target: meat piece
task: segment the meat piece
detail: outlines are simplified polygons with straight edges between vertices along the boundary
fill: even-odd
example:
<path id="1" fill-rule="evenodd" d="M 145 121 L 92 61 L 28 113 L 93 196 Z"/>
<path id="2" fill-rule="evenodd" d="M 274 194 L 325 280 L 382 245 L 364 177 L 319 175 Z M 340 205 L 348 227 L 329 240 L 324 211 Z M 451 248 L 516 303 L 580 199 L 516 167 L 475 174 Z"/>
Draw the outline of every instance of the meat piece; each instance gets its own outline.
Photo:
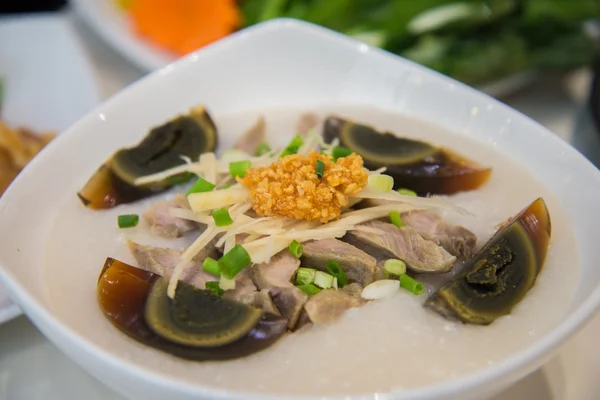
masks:
<path id="1" fill-rule="evenodd" d="M 259 291 L 255 292 L 254 297 L 253 306 L 267 312 L 277 315 L 282 315 L 278 309 L 275 305 L 271 296 L 268 289 L 264 289 Z"/>
<path id="2" fill-rule="evenodd" d="M 164 276 L 170 279 L 182 252 L 178 250 L 148 246 L 144 246 L 130 241 L 128 243 L 130 251 L 136 260 L 139 268 Z M 180 280 L 197 287 L 201 289 L 205 289 L 205 283 L 209 281 L 214 281 L 219 279 L 201 269 L 202 263 L 208 254 L 203 254 L 198 256 L 184 268 L 184 270 L 180 277 Z"/>
<path id="3" fill-rule="evenodd" d="M 312 129 L 317 127 L 320 123 L 320 119 L 317 114 L 311 113 L 306 113 L 301 115 L 297 123 L 296 128 L 296 132 L 302 136 L 307 136 L 308 132 Z"/>
<path id="4" fill-rule="evenodd" d="M 327 272 L 325 265 L 327 261 L 332 260 L 337 261 L 348 277 L 350 282 L 356 282 L 363 286 L 367 285 L 373 281 L 374 273 L 376 269 L 376 262 L 375 258 L 356 247 L 336 239 L 324 239 L 310 242 L 303 244 L 303 254 L 301 260 L 302 265 Z"/>
<path id="5" fill-rule="evenodd" d="M 320 292 L 312 296 L 307 302 L 304 307 L 308 316 L 313 323 L 317 324 L 324 323 L 328 323 L 335 320 L 350 308 L 359 307 L 365 303 L 361 298 L 342 290 L 328 289 Z"/>
<path id="6" fill-rule="evenodd" d="M 182 253 L 182 251 L 167 248 L 161 248 L 149 246 L 143 246 L 131 241 L 128 242 L 130 250 L 137 262 L 139 268 L 164 276 L 170 279 Z M 205 258 L 209 256 L 218 258 L 215 247 L 211 243 L 187 265 L 184 268 L 183 272 L 178 279 L 201 289 L 205 289 L 206 282 L 219 280 L 220 279 L 202 270 L 202 264 Z M 256 287 L 246 273 L 240 273 L 235 277 L 236 283 L 236 289 L 225 292 L 224 296 L 228 298 L 248 304 L 252 304 L 254 300 L 254 293 L 256 293 Z"/>
<path id="7" fill-rule="evenodd" d="M 269 290 L 274 303 L 280 311 L 283 316 L 288 320 L 288 328 L 293 330 L 297 323 L 304 306 L 308 299 L 308 295 L 293 285 L 285 287 L 274 287 Z"/>
<path id="8" fill-rule="evenodd" d="M 276 287 L 286 287 L 293 286 L 291 281 L 300 265 L 300 261 L 295 257 L 286 249 L 271 258 L 271 262 L 251 265 L 248 269 L 250 277 L 259 289 L 270 289 Z"/>
<path id="9" fill-rule="evenodd" d="M 143 213 L 142 218 L 149 223 L 151 232 L 155 235 L 167 238 L 176 238 L 181 236 L 186 233 L 199 228 L 199 224 L 195 222 L 172 216 L 169 211 L 170 208 L 185 208 L 181 206 L 188 203 L 186 198 L 184 204 L 182 200 L 183 199 L 175 198 L 170 200 L 158 202 L 153 205 Z"/>
<path id="10" fill-rule="evenodd" d="M 257 122 L 242 135 L 238 140 L 234 146 L 234 148 L 243 151 L 249 155 L 254 156 L 258 147 L 261 143 L 265 141 L 266 131 L 266 126 L 265 121 L 263 116 L 260 116 Z"/>
<path id="11" fill-rule="evenodd" d="M 249 275 L 259 289 L 268 289 L 272 298 L 274 303 L 280 311 L 283 316 L 288 320 L 288 328 L 293 329 L 297 322 L 301 311 L 308 298 L 306 294 L 294 286 L 291 282 L 296 272 L 300 265 L 300 261 L 292 255 L 286 249 L 271 258 L 270 262 L 252 265 L 248 269 Z"/>
<path id="12" fill-rule="evenodd" d="M 363 287 L 357 283 L 352 283 L 345 286 L 341 289 L 340 290 L 346 293 L 355 297 L 360 297 L 362 293 Z"/>
<path id="13" fill-rule="evenodd" d="M 442 247 L 451 254 L 459 258 L 468 259 L 473 255 L 477 239 L 476 235 L 464 227 L 450 224 L 445 222 L 436 214 L 423 210 L 415 210 L 409 212 L 403 213 L 401 217 L 404 224 L 411 227 L 425 239 L 430 240 Z"/>
<path id="14" fill-rule="evenodd" d="M 423 273 L 439 273 L 448 272 L 452 268 L 457 259 L 444 249 L 433 242 L 425 239 L 409 226 L 397 227 L 393 224 L 379 221 L 371 221 L 362 225 L 382 230 L 385 234 L 375 235 L 360 231 L 351 231 L 343 237 L 345 241 L 376 257 L 380 261 L 392 258 L 403 260 L 412 271 Z"/>

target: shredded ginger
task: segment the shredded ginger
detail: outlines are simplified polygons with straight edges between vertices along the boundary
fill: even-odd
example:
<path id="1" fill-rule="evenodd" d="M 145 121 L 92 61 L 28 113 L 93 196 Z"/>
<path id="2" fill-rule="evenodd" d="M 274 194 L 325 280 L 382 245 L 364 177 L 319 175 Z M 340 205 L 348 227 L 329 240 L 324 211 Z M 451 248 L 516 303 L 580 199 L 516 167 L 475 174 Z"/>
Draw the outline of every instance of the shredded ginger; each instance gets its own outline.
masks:
<path id="1" fill-rule="evenodd" d="M 238 181 L 250 190 L 250 198 L 253 208 L 259 216 L 274 216 L 289 217 L 301 220 L 327 222 L 338 218 L 343 208 L 349 204 L 348 196 L 356 194 L 367 184 L 368 172 L 363 166 L 363 160 L 359 155 L 355 154 L 339 159 L 335 162 L 329 157 L 319 154 L 315 150 L 306 155 L 297 154 L 289 155 L 265 167 L 247 169 L 246 176 Z M 325 166 L 322 178 L 318 177 L 316 173 L 316 160 L 323 162 Z"/>

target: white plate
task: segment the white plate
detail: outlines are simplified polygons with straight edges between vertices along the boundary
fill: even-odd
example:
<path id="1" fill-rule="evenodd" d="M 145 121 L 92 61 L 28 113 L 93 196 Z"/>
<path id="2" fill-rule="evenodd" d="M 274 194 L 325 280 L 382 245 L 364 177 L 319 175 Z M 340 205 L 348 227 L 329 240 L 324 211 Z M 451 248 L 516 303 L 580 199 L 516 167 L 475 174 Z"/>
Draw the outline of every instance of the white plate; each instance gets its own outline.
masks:
<path id="1" fill-rule="evenodd" d="M 76 13 L 82 17 L 107 43 L 131 62 L 140 68 L 147 71 L 153 71 L 162 67 L 174 61 L 176 57 L 168 52 L 162 50 L 156 46 L 134 35 L 129 28 L 129 24 L 126 17 L 116 6 L 114 0 L 72 0 L 71 3 Z"/>
<path id="2" fill-rule="evenodd" d="M 0 38 L 10 38 L 10 40 L 0 40 L 0 74 L 4 79 L 4 98 L 2 104 L 2 117 L 10 124 L 27 126 L 35 130 L 54 130 L 59 132 L 67 128 L 100 101 L 89 65 L 69 23 L 65 17 L 59 14 L 0 18 Z M 20 314 L 19 309 L 9 299 L 4 289 L 0 286 L 0 324 Z"/>
<path id="3" fill-rule="evenodd" d="M 114 0 L 71 0 L 72 5 L 76 13 L 82 17 L 106 42 L 136 66 L 150 72 L 166 66 L 178 58 L 174 55 L 145 40 L 134 35 L 129 27 L 129 23 L 125 14 L 117 8 Z M 494 97 L 503 97 L 520 89 L 532 81 L 538 74 L 533 71 L 526 71 L 477 87 L 482 91 Z"/>

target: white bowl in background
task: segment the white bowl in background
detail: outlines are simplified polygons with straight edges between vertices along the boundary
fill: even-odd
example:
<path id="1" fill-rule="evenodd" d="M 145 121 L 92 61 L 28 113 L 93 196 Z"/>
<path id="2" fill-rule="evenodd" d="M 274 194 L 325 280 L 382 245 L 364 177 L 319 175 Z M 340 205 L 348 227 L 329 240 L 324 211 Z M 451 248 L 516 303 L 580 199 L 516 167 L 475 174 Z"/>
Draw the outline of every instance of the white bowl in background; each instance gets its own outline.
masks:
<path id="1" fill-rule="evenodd" d="M 375 395 L 343 397 L 347 399 L 480 399 L 498 392 L 548 361 L 563 342 L 589 319 L 600 303 L 600 271 L 597 267 L 600 249 L 596 242 L 600 228 L 600 215 L 594 212 L 600 200 L 600 172 L 574 149 L 537 123 L 483 94 L 413 63 L 322 28 L 292 20 L 274 20 L 235 34 L 160 70 L 129 87 L 90 113 L 54 142 L 28 166 L 0 201 L 0 276 L 13 297 L 39 329 L 66 354 L 104 383 L 130 398 L 186 400 L 191 399 L 259 399 L 244 393 L 218 391 L 205 387 L 173 381 L 157 372 L 151 372 L 124 356 L 108 354 L 101 346 L 77 334 L 67 322 L 55 314 L 47 297 L 41 275 L 44 238 L 54 210 L 66 192 L 74 192 L 108 155 L 117 147 L 137 141 L 144 131 L 197 104 L 208 104 L 213 114 L 233 113 L 274 107 L 316 108 L 320 105 L 341 104 L 370 106 L 435 123 L 458 135 L 468 136 L 507 155 L 534 174 L 554 195 L 572 222 L 580 253 L 581 277 L 570 310 L 557 327 L 521 352 L 489 367 L 453 380 L 417 389 Z"/>
<path id="2" fill-rule="evenodd" d="M 55 131 L 58 135 L 99 103 L 99 96 L 90 66 L 73 30 L 65 16 L 41 14 L 17 17 L 9 16 L 0 17 L 0 36 L 11 40 L 0 40 L 0 76 L 4 84 L 4 93 L 0 100 L 2 120 L 12 126 L 25 126 L 37 131 Z M 11 302 L 4 288 L 0 286 L 0 324 L 21 314 L 19 308 Z"/>

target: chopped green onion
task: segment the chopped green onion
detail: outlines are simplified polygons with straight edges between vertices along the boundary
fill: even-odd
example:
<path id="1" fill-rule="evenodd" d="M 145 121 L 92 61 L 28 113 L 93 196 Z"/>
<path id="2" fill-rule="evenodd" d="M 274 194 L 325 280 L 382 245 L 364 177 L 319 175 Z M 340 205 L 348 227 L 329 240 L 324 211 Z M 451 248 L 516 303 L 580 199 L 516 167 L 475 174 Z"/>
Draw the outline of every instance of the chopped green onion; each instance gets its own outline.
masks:
<path id="1" fill-rule="evenodd" d="M 312 268 L 306 268 L 302 267 L 298 269 L 296 276 L 296 283 L 300 285 L 305 284 L 309 284 L 314 282 L 316 274 L 316 270 Z"/>
<path id="2" fill-rule="evenodd" d="M 222 296 L 224 294 L 224 290 L 219 286 L 219 282 L 214 281 L 210 281 L 205 283 L 205 289 L 210 291 L 214 294 L 218 296 Z"/>
<path id="3" fill-rule="evenodd" d="M 304 144 L 304 140 L 302 136 L 298 134 L 294 136 L 294 137 L 288 145 L 287 148 L 290 149 L 295 149 L 296 151 Z"/>
<path id="4" fill-rule="evenodd" d="M 233 278 L 228 278 L 223 275 L 221 275 L 219 285 L 221 289 L 226 290 L 234 290 L 236 286 L 236 280 Z"/>
<path id="5" fill-rule="evenodd" d="M 353 153 L 355 153 L 353 151 L 345 147 L 341 146 L 335 146 L 332 151 L 332 155 L 335 162 L 339 158 L 341 158 L 349 156 Z"/>
<path id="6" fill-rule="evenodd" d="M 302 136 L 298 135 L 296 135 L 288 145 L 282 152 L 280 155 L 280 159 L 288 155 L 295 154 L 297 153 L 300 148 L 304 143 Z"/>
<path id="7" fill-rule="evenodd" d="M 304 284 L 302 285 L 298 285 L 297 288 L 299 289 L 310 296 L 311 296 L 320 292 L 321 290 L 313 284 Z"/>
<path id="8" fill-rule="evenodd" d="M 289 248 L 289 250 L 291 254 L 295 257 L 299 259 L 302 256 L 303 252 L 303 245 L 296 240 L 294 240 L 290 243 Z"/>
<path id="9" fill-rule="evenodd" d="M 404 195 L 416 197 L 417 195 L 418 194 L 414 191 L 409 189 L 403 188 L 401 188 L 396 191 L 400 194 L 403 195 Z"/>
<path id="10" fill-rule="evenodd" d="M 229 170 L 231 177 L 235 178 L 238 176 L 242 178 L 246 175 L 247 171 L 247 169 L 251 167 L 251 162 L 248 160 L 243 160 L 245 161 L 241 161 L 233 162 L 229 163 Z"/>
<path id="11" fill-rule="evenodd" d="M 256 156 L 261 156 L 271 151 L 271 147 L 266 143 L 265 142 L 261 142 L 258 146 L 255 153 Z"/>
<path id="12" fill-rule="evenodd" d="M 193 178 L 194 174 L 190 173 L 191 172 L 187 172 L 180 174 L 167 178 L 167 181 L 172 185 L 179 185 L 187 182 L 191 179 Z"/>
<path id="13" fill-rule="evenodd" d="M 333 276 L 337 278 L 337 282 L 340 287 L 342 287 L 348 284 L 348 278 L 345 272 L 341 267 L 337 261 L 333 260 L 326 261 L 326 268 L 329 273 Z"/>
<path id="14" fill-rule="evenodd" d="M 389 213 L 389 217 L 392 224 L 399 228 L 403 226 L 404 225 L 398 211 L 393 211 Z"/>
<path id="15" fill-rule="evenodd" d="M 230 251 L 223 255 L 218 262 L 222 276 L 231 279 L 235 277 L 242 270 L 252 262 L 250 256 L 243 246 L 238 244 L 233 247 Z"/>
<path id="16" fill-rule="evenodd" d="M 118 227 L 121 228 L 129 228 L 134 227 L 138 224 L 139 220 L 139 216 L 136 214 L 125 214 L 123 215 L 119 215 L 117 219 Z"/>
<path id="17" fill-rule="evenodd" d="M 280 158 L 282 158 L 289 155 L 295 154 L 297 153 L 288 149 L 285 149 L 285 151 L 284 149 L 280 155 Z"/>
<path id="18" fill-rule="evenodd" d="M 204 261 L 202 265 L 202 270 L 206 271 L 206 272 L 216 276 L 220 276 L 220 271 L 218 261 L 217 261 L 210 257 L 207 257 Z"/>
<path id="19" fill-rule="evenodd" d="M 393 189 L 394 180 L 391 176 L 382 174 L 373 174 L 368 177 L 368 186 L 372 189 L 379 192 L 388 192 Z"/>
<path id="20" fill-rule="evenodd" d="M 406 273 L 406 265 L 403 261 L 396 259 L 389 259 L 384 262 L 384 270 L 390 274 L 398 276 L 400 276 Z"/>
<path id="21" fill-rule="evenodd" d="M 401 287 L 411 292 L 416 295 L 420 294 L 423 292 L 424 288 L 423 284 L 420 282 L 416 280 L 405 274 L 401 274 L 403 275 L 400 275 L 400 287 Z"/>
<path id="22" fill-rule="evenodd" d="M 194 193 L 199 193 L 208 192 L 212 191 L 215 187 L 216 186 L 212 183 L 207 181 L 201 177 L 199 177 L 199 178 L 193 186 L 187 191 L 186 196 L 191 194 Z"/>
<path id="23" fill-rule="evenodd" d="M 227 209 L 225 208 L 217 208 L 219 209 L 214 209 L 211 213 L 212 216 L 216 226 L 220 227 L 232 225 L 233 221 Z"/>
<path id="24" fill-rule="evenodd" d="M 334 277 L 332 287 L 336 289 L 338 289 L 338 281 L 337 277 Z"/>
<path id="25" fill-rule="evenodd" d="M 327 273 L 320 271 L 316 271 L 314 281 L 313 283 L 317 286 L 323 289 L 328 289 L 332 287 L 333 286 L 333 282 L 334 276 L 331 275 Z"/>
<path id="26" fill-rule="evenodd" d="M 322 160 L 317 160 L 316 163 L 316 174 L 319 179 L 323 178 L 324 173 L 325 165 Z"/>

